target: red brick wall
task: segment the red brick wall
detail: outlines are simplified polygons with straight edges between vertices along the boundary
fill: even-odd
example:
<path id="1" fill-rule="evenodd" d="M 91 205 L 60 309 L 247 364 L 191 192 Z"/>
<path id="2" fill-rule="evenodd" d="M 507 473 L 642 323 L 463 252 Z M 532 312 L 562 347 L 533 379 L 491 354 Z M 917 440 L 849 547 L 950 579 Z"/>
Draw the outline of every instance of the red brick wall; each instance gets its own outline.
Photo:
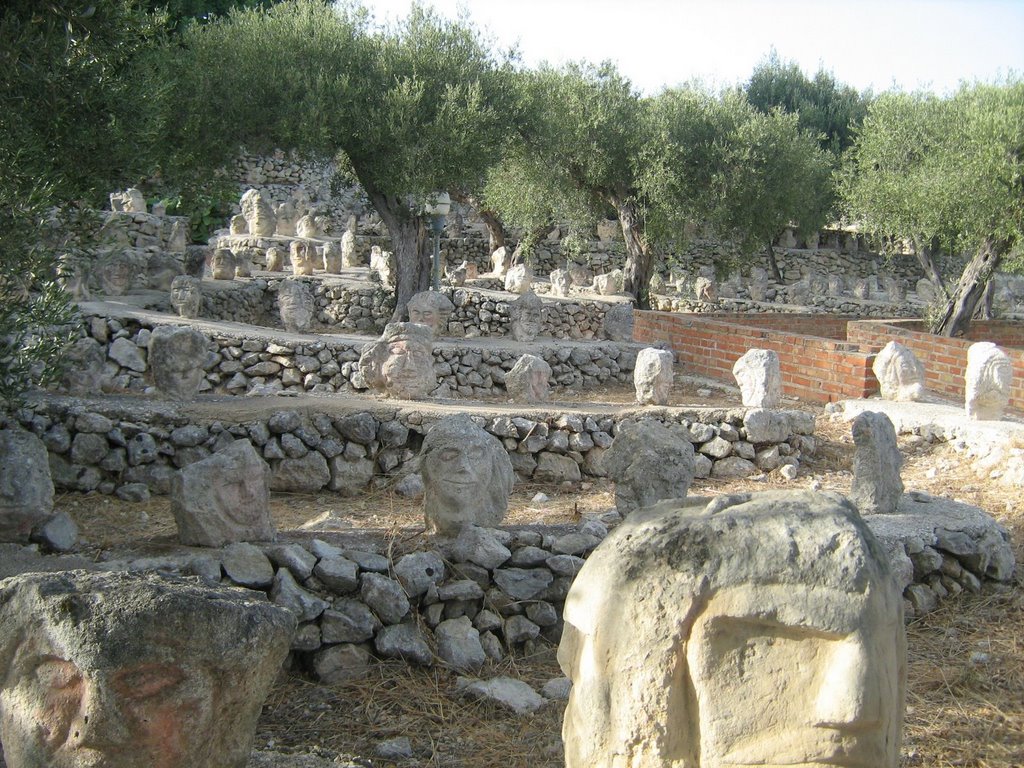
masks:
<path id="1" fill-rule="evenodd" d="M 963 401 L 964 395 L 964 376 L 967 360 L 967 349 L 977 341 L 991 341 L 999 345 L 1011 358 L 1014 374 L 1010 403 L 1010 407 L 1016 410 L 1024 410 L 1024 348 L 1024 327 L 1003 321 L 973 322 L 968 339 L 942 337 L 924 332 L 921 321 L 875 321 L 863 320 L 848 323 L 848 338 L 876 353 L 890 341 L 896 341 L 908 347 L 924 365 L 927 388 L 937 394 Z"/>
<path id="2" fill-rule="evenodd" d="M 874 353 L 846 341 L 800 333 L 801 328 L 823 332 L 835 328 L 832 318 L 822 315 L 741 315 L 719 316 L 643 311 L 637 311 L 635 315 L 634 340 L 643 343 L 665 342 L 677 354 L 680 372 L 712 378 L 733 383 L 732 366 L 746 351 L 755 348 L 774 350 L 780 357 L 784 394 L 806 400 L 823 402 L 867 396 L 878 389 L 870 367 Z M 845 326 L 846 319 L 835 318 Z"/>

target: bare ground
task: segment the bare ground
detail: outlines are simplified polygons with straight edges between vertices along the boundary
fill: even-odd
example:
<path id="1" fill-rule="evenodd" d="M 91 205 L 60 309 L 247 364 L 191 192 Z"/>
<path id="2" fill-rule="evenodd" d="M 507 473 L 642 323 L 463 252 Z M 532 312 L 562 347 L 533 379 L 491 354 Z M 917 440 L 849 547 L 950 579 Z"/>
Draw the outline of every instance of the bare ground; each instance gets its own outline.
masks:
<path id="1" fill-rule="evenodd" d="M 314 763 L 397 764 L 375 756 L 376 744 L 403 735 L 411 740 L 415 756 L 397 765 L 484 768 L 562 768 L 560 737 L 562 703 L 552 702 L 533 716 L 515 716 L 486 703 L 467 701 L 454 693 L 455 676 L 442 669 L 410 669 L 403 664 L 381 663 L 365 681 L 325 687 L 300 674 L 283 674 L 264 708 L 256 739 L 257 749 L 295 754 L 283 764 L 304 764 L 298 754 L 322 757 Z M 981 596 L 964 595 L 947 600 L 938 611 L 908 624 L 909 682 L 902 765 L 927 768 L 1020 768 L 1024 761 L 1024 579 L 1019 568 L 1014 586 L 987 587 Z M 975 476 L 949 446 L 902 438 L 905 459 L 904 485 L 982 507 L 1009 527 L 1019 562 L 1024 561 L 1024 513 L 1018 491 Z M 175 529 L 166 497 L 133 504 L 97 495 L 69 494 L 58 499 L 58 507 L 69 511 L 81 527 L 89 557 L 106 557 L 125 547 L 163 549 L 173 547 Z M 280 531 L 297 531 L 310 520 L 326 519 L 342 529 L 372 531 L 393 541 L 419 537 L 423 525 L 419 504 L 382 491 L 353 500 L 330 495 L 274 495 L 272 511 Z M 853 450 L 848 426 L 819 417 L 817 456 L 801 466 L 800 476 L 790 484 L 780 480 L 697 481 L 690 493 L 700 495 L 778 487 L 815 487 L 848 491 Z M 572 491 L 538 486 L 518 486 L 510 504 L 509 524 L 566 523 L 585 513 L 605 512 L 614 506 L 610 485 L 600 481 Z M 483 676 L 512 675 L 537 687 L 560 674 L 551 647 L 542 647 L 533 657 L 512 659 L 486 669 Z M 539 490 L 551 497 L 545 504 L 531 501 Z"/>

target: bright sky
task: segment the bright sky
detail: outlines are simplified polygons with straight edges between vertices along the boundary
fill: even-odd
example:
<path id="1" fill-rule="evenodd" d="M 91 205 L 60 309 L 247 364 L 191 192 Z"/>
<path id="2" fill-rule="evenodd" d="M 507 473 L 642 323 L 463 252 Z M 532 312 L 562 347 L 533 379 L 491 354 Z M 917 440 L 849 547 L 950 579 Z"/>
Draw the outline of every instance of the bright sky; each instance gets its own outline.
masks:
<path id="1" fill-rule="evenodd" d="M 927 89 L 942 94 L 956 88 L 961 80 L 993 82 L 1012 71 L 1024 77 L 1024 0 L 728 0 L 423 0 L 451 18 L 464 6 L 475 24 L 488 30 L 503 48 L 517 42 L 527 66 L 546 60 L 554 64 L 582 59 L 597 63 L 609 58 L 640 89 L 651 95 L 663 87 L 699 78 L 716 87 L 745 81 L 773 45 L 784 61 L 796 61 L 808 77 L 824 66 L 839 82 L 880 92 L 895 86 L 904 90 Z M 411 0 L 362 0 L 379 21 L 407 15 Z"/>

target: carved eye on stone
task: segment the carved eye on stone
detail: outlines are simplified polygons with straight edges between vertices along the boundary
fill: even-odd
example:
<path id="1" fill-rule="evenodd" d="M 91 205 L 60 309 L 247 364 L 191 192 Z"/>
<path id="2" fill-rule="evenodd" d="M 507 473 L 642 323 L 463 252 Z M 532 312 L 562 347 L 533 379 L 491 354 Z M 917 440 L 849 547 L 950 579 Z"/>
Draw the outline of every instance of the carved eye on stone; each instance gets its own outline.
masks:
<path id="1" fill-rule="evenodd" d="M 44 657 L 35 668 L 35 675 L 37 680 L 42 687 L 53 690 L 68 690 L 77 686 L 81 681 L 81 675 L 79 670 L 72 662 L 52 656 Z"/>
<path id="2" fill-rule="evenodd" d="M 460 454 L 458 449 L 454 448 L 445 448 L 440 453 L 440 457 L 443 461 L 448 462 L 454 461 L 458 458 Z"/>
<path id="3" fill-rule="evenodd" d="M 181 682 L 185 677 L 184 671 L 178 667 L 161 664 L 147 664 L 125 670 L 117 674 L 115 685 L 121 695 L 132 700 L 140 701 L 156 697 L 167 692 Z"/>

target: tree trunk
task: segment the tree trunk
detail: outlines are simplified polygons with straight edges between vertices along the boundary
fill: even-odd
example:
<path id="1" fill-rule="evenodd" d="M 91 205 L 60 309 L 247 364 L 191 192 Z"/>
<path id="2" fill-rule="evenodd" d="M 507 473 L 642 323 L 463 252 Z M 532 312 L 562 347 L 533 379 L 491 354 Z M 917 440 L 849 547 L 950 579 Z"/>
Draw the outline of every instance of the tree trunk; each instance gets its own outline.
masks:
<path id="1" fill-rule="evenodd" d="M 635 204 L 623 195 L 611 194 L 607 199 L 617 211 L 619 222 L 623 232 L 627 256 L 624 269 L 623 290 L 634 297 L 636 309 L 651 310 L 649 285 L 653 270 L 653 259 L 646 241 L 643 222 Z"/>
<path id="2" fill-rule="evenodd" d="M 372 190 L 364 183 L 368 197 L 381 217 L 391 237 L 396 269 L 395 286 L 396 303 L 391 321 L 403 321 L 407 319 L 407 303 L 414 294 L 429 289 L 431 259 L 432 253 L 425 223 L 422 217 L 414 215 L 405 200 L 397 196 L 388 196 Z"/>
<path id="3" fill-rule="evenodd" d="M 503 224 L 496 211 L 485 208 L 475 195 L 468 193 L 457 191 L 450 196 L 457 202 L 470 206 L 475 209 L 483 222 L 488 232 L 490 253 L 506 245 L 506 236 Z"/>
<path id="4" fill-rule="evenodd" d="M 916 257 L 926 277 L 938 287 L 942 294 L 948 296 L 948 291 L 940 271 L 934 259 L 934 255 L 938 250 L 938 245 L 927 245 L 915 243 L 914 248 Z"/>
<path id="5" fill-rule="evenodd" d="M 946 337 L 963 336 L 968 330 L 977 305 L 984 293 L 988 282 L 999 266 L 1008 248 L 1008 243 L 1004 241 L 994 242 L 990 239 L 986 239 L 965 268 L 955 290 L 948 300 L 942 315 L 932 327 L 932 332 Z"/>
<path id="6" fill-rule="evenodd" d="M 994 280 L 990 278 L 987 282 L 983 295 L 979 302 L 973 318 L 975 320 L 992 320 L 994 316 L 993 308 L 995 288 L 995 284 Z"/>
<path id="7" fill-rule="evenodd" d="M 769 267 L 774 281 L 779 284 L 783 283 L 783 279 L 776 260 L 772 242 L 770 240 L 767 247 L 767 255 Z"/>

